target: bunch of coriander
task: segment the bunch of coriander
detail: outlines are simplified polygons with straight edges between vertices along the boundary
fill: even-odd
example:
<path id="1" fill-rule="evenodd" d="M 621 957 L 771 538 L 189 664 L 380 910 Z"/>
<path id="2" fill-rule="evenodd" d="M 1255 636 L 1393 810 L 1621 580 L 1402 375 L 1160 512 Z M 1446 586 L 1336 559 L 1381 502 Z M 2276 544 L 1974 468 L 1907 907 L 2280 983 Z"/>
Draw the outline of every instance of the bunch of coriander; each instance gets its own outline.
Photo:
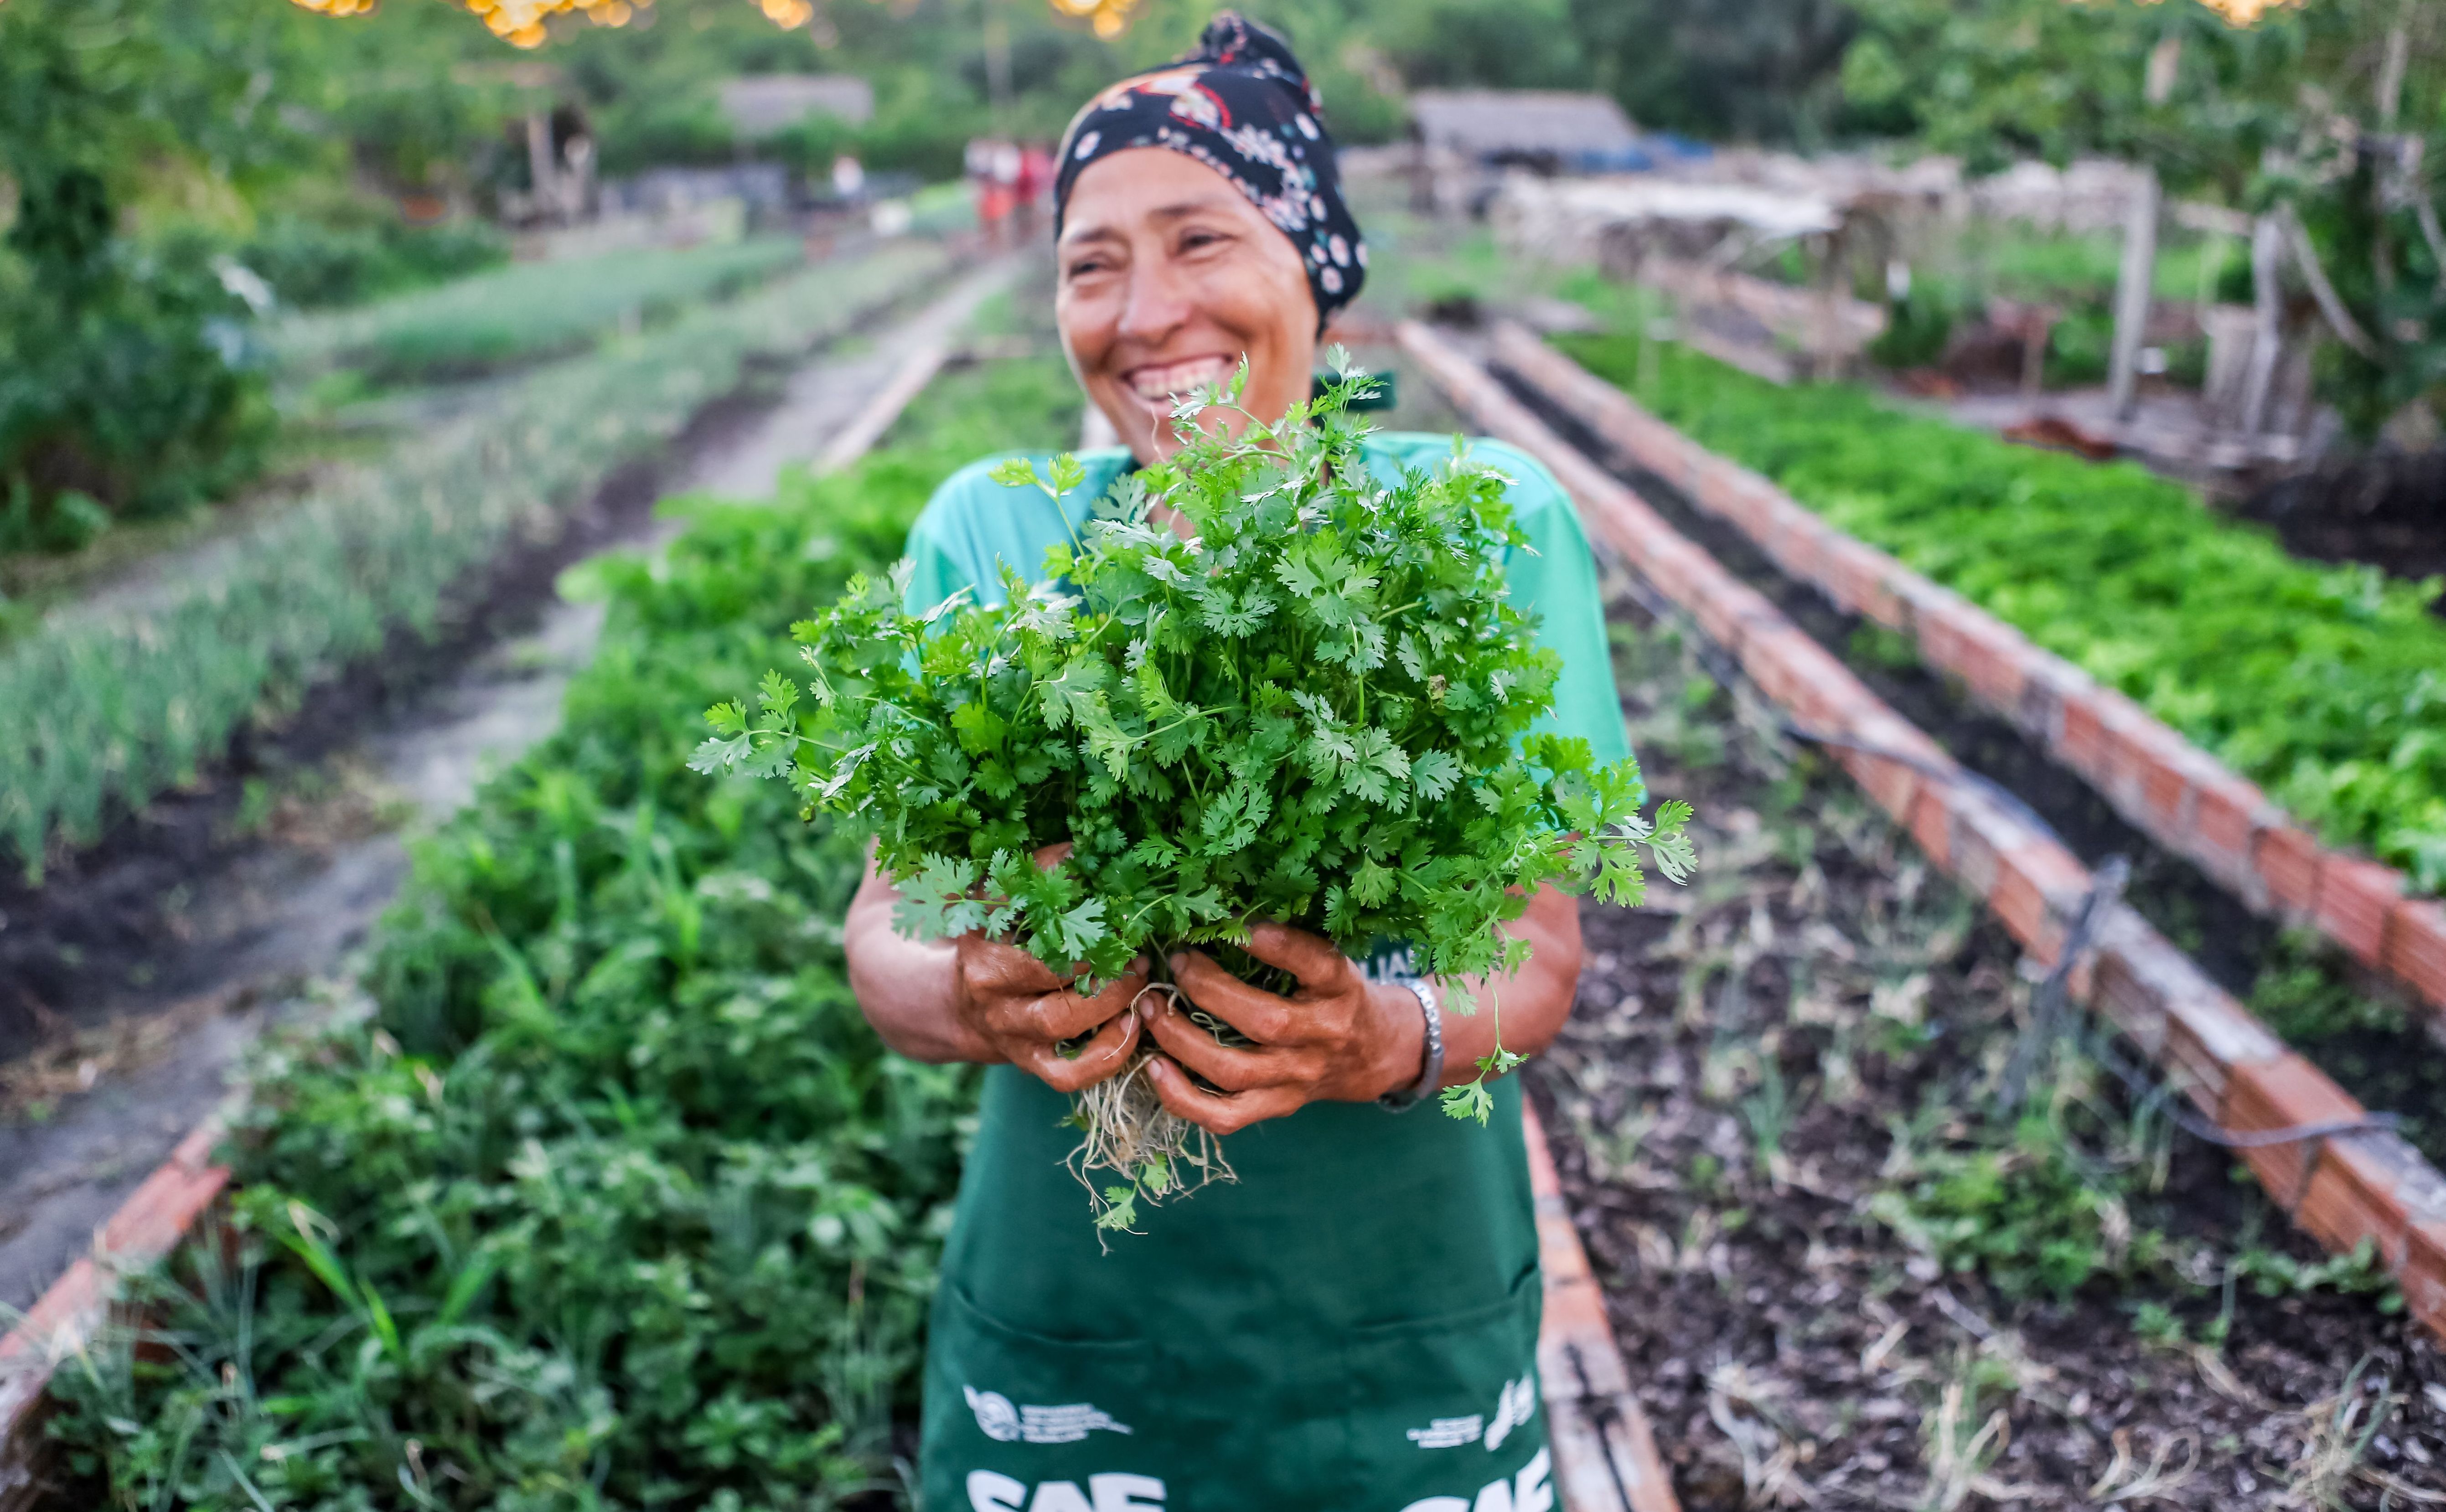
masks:
<path id="1" fill-rule="evenodd" d="M 1524 733 L 1551 706 L 1561 662 L 1505 598 L 1503 559 L 1525 545 L 1497 473 L 1462 456 L 1386 486 L 1370 474 L 1345 406 L 1366 382 L 1335 353 L 1344 380 L 1271 426 L 1251 418 L 1237 439 L 1204 435 L 1194 422 L 1207 407 L 1233 405 L 1241 380 L 1181 403 L 1181 452 L 1118 483 L 1031 583 L 1007 568 L 990 607 L 967 592 L 908 611 L 906 565 L 889 580 L 853 580 L 840 602 L 797 628 L 808 683 L 768 673 L 758 712 L 717 704 L 698 769 L 787 775 L 806 806 L 871 828 L 879 866 L 902 892 L 894 926 L 915 939 L 985 931 L 1063 971 L 1112 978 L 1141 955 L 1160 965 L 1177 947 L 1236 941 L 1251 921 L 1276 920 L 1321 934 L 1354 955 L 1382 941 L 1403 941 L 1461 1013 L 1473 1011 L 1459 980 L 1516 970 L 1531 946 L 1498 931 L 1545 885 L 1635 904 L 1646 890 L 1638 846 L 1677 881 L 1691 862 L 1679 802 L 1644 820 L 1636 762 L 1596 766 L 1583 739 Z M 1105 1190 L 1113 1219 L 1136 1190 L 1157 1198 L 1211 1167 L 1211 1149 L 1157 1104 L 1136 1065 L 1082 1097 L 1082 1171 L 1109 1167 L 1133 1184 Z M 1025 459 L 996 470 L 995 481 L 1066 495 L 1083 472 L 1065 455 L 1044 478 Z M 1487 1118 L 1486 1077 L 1517 1063 L 1497 1046 L 1475 1082 L 1443 1094 L 1454 1116 Z M 1032 853 L 1066 840 L 1068 860 L 1041 869 Z"/>

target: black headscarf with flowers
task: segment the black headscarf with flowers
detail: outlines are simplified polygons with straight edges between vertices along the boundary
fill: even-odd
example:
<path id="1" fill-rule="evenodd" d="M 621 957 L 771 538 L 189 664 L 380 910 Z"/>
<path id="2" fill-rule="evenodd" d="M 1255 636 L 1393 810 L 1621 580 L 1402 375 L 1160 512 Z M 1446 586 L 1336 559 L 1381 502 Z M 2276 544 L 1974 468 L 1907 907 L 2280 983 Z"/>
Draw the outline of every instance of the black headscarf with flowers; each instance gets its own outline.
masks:
<path id="1" fill-rule="evenodd" d="M 1204 162 L 1234 184 L 1299 250 L 1319 313 L 1320 328 L 1358 293 L 1364 282 L 1367 252 L 1343 196 L 1332 140 L 1323 125 L 1321 101 L 1284 38 L 1229 10 L 1211 20 L 1195 49 L 1167 67 L 1118 82 L 1090 101 L 1070 124 L 1063 142 L 1055 188 L 1057 237 L 1072 187 L 1086 165 L 1117 152 L 1148 146 L 1171 149 Z"/>

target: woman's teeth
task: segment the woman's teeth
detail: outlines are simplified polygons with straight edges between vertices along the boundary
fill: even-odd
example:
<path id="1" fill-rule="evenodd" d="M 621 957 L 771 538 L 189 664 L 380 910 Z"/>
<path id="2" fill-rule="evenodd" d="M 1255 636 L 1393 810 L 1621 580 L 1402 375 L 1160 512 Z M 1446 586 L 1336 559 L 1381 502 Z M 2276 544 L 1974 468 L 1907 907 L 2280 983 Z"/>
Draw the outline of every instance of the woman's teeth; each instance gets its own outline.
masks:
<path id="1" fill-rule="evenodd" d="M 1146 366 L 1131 371 L 1126 378 L 1127 384 L 1138 397 L 1152 401 L 1167 401 L 1191 393 L 1201 386 L 1219 383 L 1230 374 L 1232 364 L 1218 358 L 1200 358 L 1166 364 Z"/>

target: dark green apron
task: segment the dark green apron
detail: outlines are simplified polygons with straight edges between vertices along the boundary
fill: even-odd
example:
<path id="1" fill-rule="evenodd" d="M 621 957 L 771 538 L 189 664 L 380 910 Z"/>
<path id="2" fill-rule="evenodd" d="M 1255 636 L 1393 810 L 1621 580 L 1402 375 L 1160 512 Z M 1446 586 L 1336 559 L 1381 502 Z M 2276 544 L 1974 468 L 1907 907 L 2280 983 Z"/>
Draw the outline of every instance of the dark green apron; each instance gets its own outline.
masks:
<path id="1" fill-rule="evenodd" d="M 1397 1116 L 1368 1105 L 1321 1104 L 1232 1136 L 1222 1147 L 1240 1177 L 1140 1211 L 1139 1234 L 1115 1234 L 1101 1251 L 1086 1192 L 1063 1164 L 1077 1143 L 1065 1099 L 1026 1074 L 1000 1066 L 988 1073 L 979 1134 L 966 1170 L 931 1326 L 921 1453 L 925 1512 L 1552 1512 L 1553 1503 L 1533 1359 L 1542 1299 L 1516 1080 L 1500 1082 L 1490 1126 L 1456 1122 L 1428 1106 Z"/>

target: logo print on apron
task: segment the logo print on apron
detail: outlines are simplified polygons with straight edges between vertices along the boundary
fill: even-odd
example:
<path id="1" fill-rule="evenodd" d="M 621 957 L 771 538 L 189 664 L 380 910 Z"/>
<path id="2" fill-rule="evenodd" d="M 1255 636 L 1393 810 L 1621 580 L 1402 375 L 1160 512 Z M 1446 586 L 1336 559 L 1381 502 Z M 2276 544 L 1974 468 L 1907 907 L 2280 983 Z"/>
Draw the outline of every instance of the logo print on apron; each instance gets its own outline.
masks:
<path id="1" fill-rule="evenodd" d="M 1003 1394 L 963 1384 L 964 1393 L 981 1432 L 995 1442 L 1023 1442 L 1033 1445 L 1069 1444 L 1083 1441 L 1091 1431 L 1102 1430 L 1127 1435 L 1133 1430 L 1088 1403 L 1049 1406 L 1031 1405 L 1016 1406 Z"/>
<path id="2" fill-rule="evenodd" d="M 1450 1448 L 1481 1442 L 1488 1450 L 1496 1450 L 1515 1429 L 1528 1423 L 1536 1410 L 1537 1395 L 1533 1372 L 1515 1380 L 1509 1380 L 1502 1386 L 1491 1423 L 1485 1414 L 1433 1419 L 1426 1428 L 1407 1429 L 1405 1436 L 1421 1449 Z"/>

